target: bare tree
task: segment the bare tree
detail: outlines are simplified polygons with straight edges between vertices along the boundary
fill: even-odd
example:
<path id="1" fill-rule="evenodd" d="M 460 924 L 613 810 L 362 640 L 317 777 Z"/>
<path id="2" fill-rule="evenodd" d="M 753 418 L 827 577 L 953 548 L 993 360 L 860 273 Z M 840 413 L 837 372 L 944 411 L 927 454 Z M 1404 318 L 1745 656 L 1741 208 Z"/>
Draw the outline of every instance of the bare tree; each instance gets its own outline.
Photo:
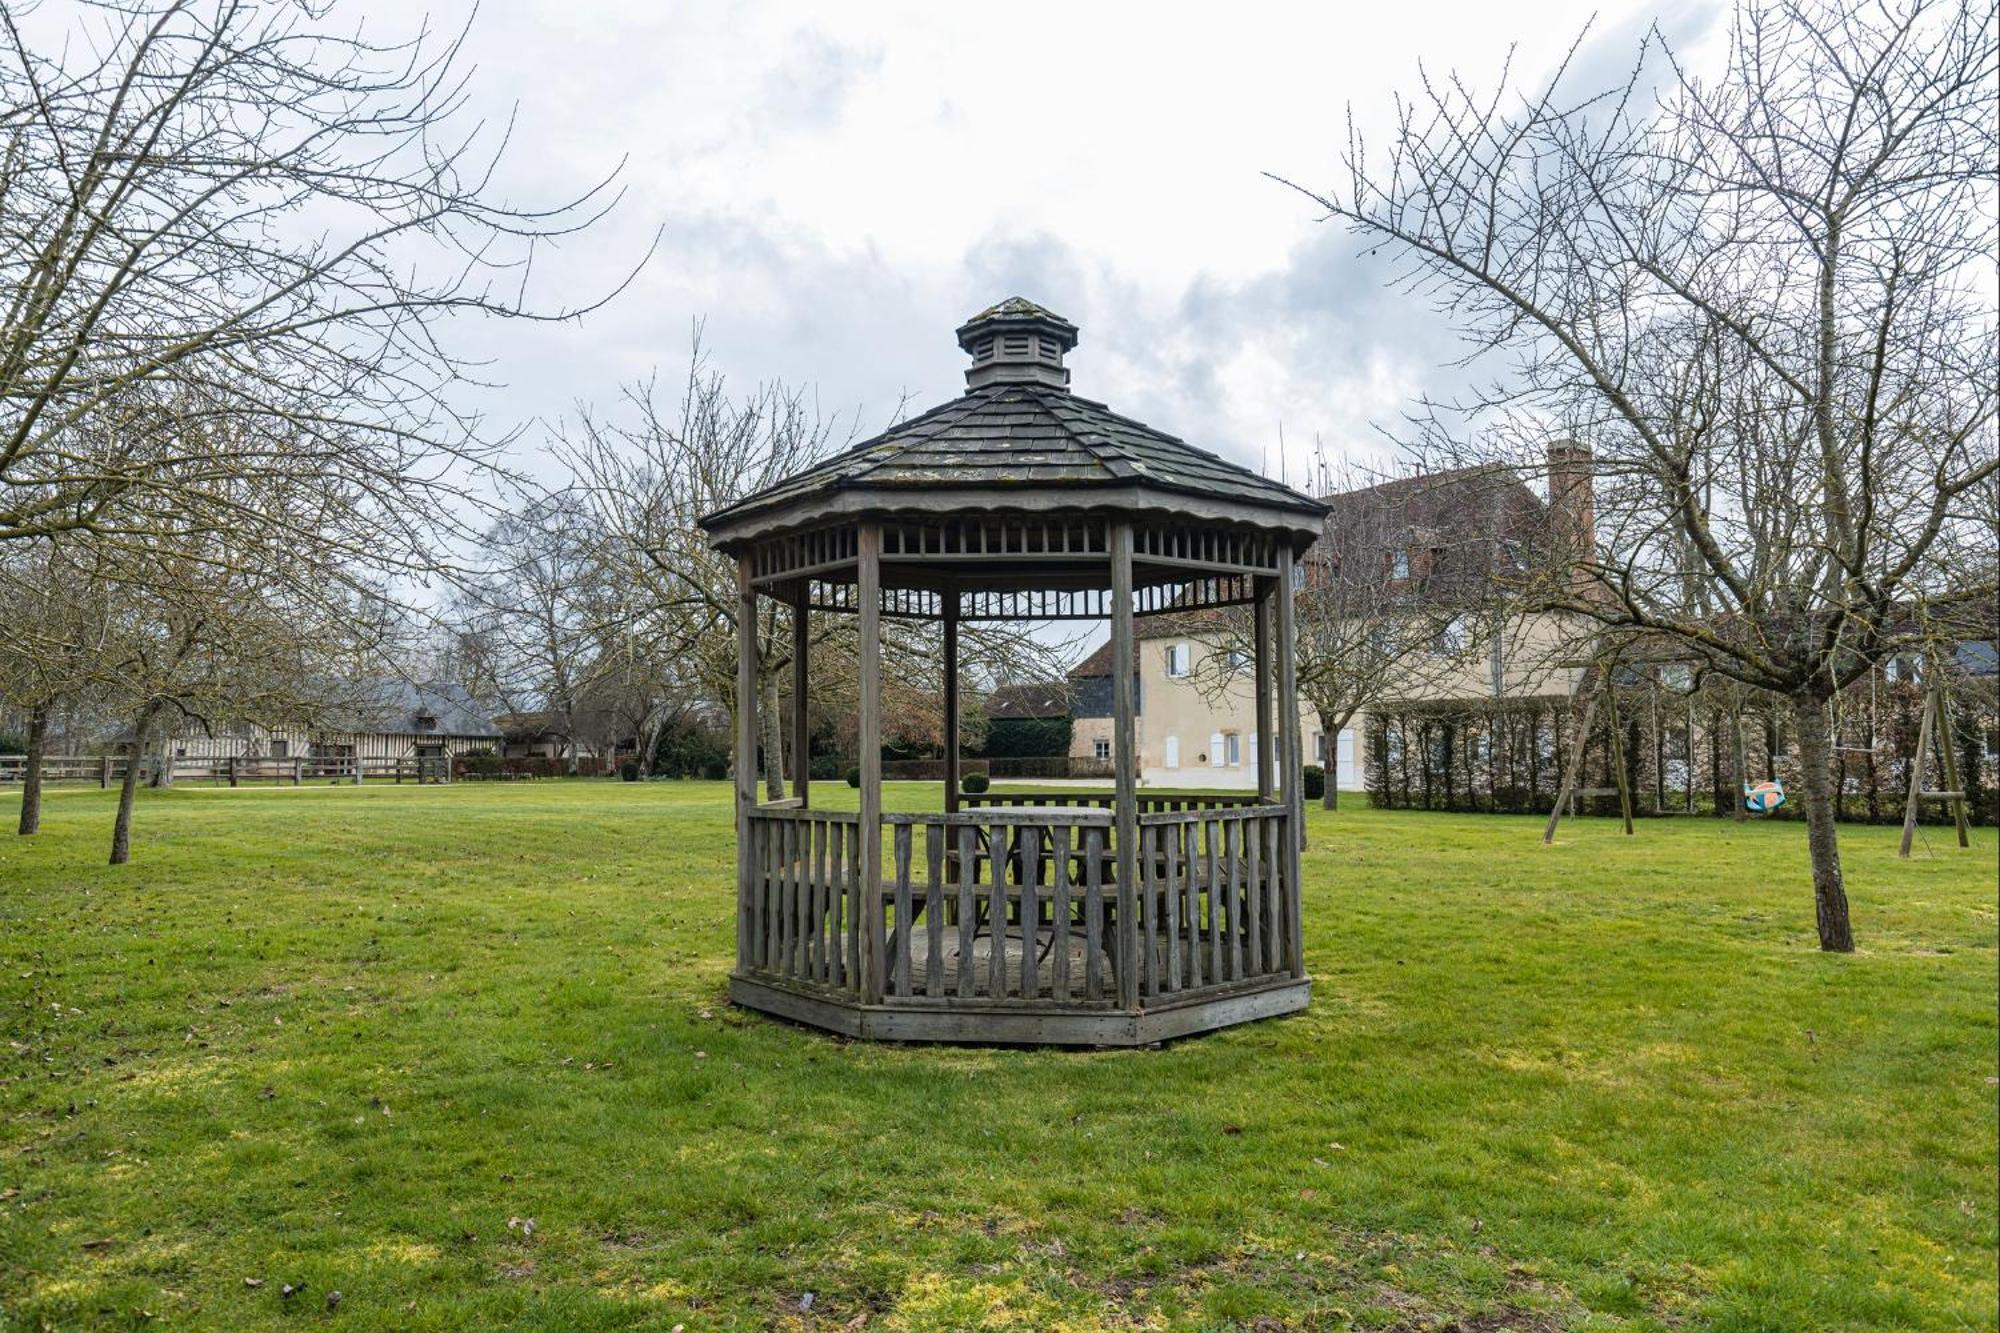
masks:
<path id="1" fill-rule="evenodd" d="M 514 714 L 538 710 L 560 740 L 569 771 L 576 772 L 582 708 L 601 674 L 617 665 L 598 650 L 606 620 L 618 614 L 613 568 L 603 559 L 593 517 L 575 495 L 561 491 L 527 497 L 513 512 L 502 516 L 479 540 L 480 568 L 463 583 L 458 617 L 469 640 L 481 647 L 476 678 L 477 693 L 501 699 Z"/>
<path id="2" fill-rule="evenodd" d="M 698 520 L 802 470 L 833 450 L 841 422 L 823 414 L 808 393 L 777 382 L 760 384 L 738 397 L 706 361 L 698 325 L 687 375 L 670 399 L 655 380 L 627 388 L 618 417 L 587 410 L 555 446 L 592 514 L 609 569 L 605 582 L 622 596 L 622 609 L 600 621 L 605 650 L 629 665 L 646 656 L 673 661 L 635 674 L 678 683 L 661 701 L 693 698 L 735 707 L 737 576 L 734 561 L 710 549 Z M 773 599 L 761 599 L 756 636 L 765 784 L 770 800 L 785 794 L 785 701 L 792 657 L 791 614 Z M 884 689 L 910 703 L 899 715 L 917 735 L 936 735 L 936 710 L 920 702 L 937 694 L 942 632 L 937 624 L 898 619 L 883 625 Z M 961 626 L 961 670 L 976 678 L 1053 675 L 1068 641 L 1030 626 L 974 623 Z M 853 616 L 818 614 L 809 616 L 813 709 L 840 714 L 852 708 L 859 642 Z"/>
<path id="3" fill-rule="evenodd" d="M 732 561 L 709 548 L 698 519 L 804 468 L 830 450 L 838 422 L 821 415 L 805 393 L 776 382 L 758 385 L 739 398 L 707 362 L 698 325 L 686 376 L 673 399 L 663 398 L 657 379 L 626 388 L 617 419 L 584 408 L 575 428 L 561 436 L 555 449 L 574 477 L 575 490 L 603 539 L 611 584 L 622 591 L 621 608 L 602 625 L 603 633 L 635 651 L 679 660 L 679 674 L 709 700 L 732 701 L 735 666 L 736 572 Z M 790 660 L 791 635 L 780 607 L 766 602 L 757 633 L 767 787 L 773 800 L 784 796 L 783 731 L 778 692 Z"/>
<path id="4" fill-rule="evenodd" d="M 89 567 L 75 569 L 53 543 L 19 543 L 0 551 L 0 641 L 0 696 L 26 711 L 27 727 L 18 833 L 29 836 L 39 832 L 46 756 L 52 721 L 59 707 L 94 701 L 100 692 L 97 669 L 108 632 L 110 607 L 102 578 Z"/>
<path id="5" fill-rule="evenodd" d="M 249 721 L 275 726 L 305 720 L 347 701 L 345 670 L 375 627 L 373 618 L 293 593 L 289 582 L 261 574 L 212 551 L 193 557 L 169 549 L 155 549 L 141 578 L 125 579 L 114 566 L 77 563 L 51 570 L 60 587 L 89 590 L 81 599 L 102 613 L 86 623 L 93 639 L 72 644 L 99 695 L 128 718 L 128 761 L 114 825 L 110 862 L 128 861 L 134 800 L 144 757 L 156 742 L 163 748 L 158 771 L 167 771 L 173 756 L 164 752 L 168 731 L 218 734 L 223 727 Z M 102 550 L 86 546 L 55 545 L 50 560 L 57 567 L 74 555 L 97 562 Z"/>
<path id="6" fill-rule="evenodd" d="M 165 528 L 231 533 L 235 549 L 257 536 L 276 547 L 301 520 L 362 566 L 429 568 L 436 534 L 464 510 L 466 471 L 489 463 L 493 446 L 452 397 L 468 368 L 446 344 L 444 322 L 457 314 L 566 319 L 587 306 L 538 307 L 527 294 L 536 245 L 586 227 L 610 202 L 604 187 L 544 209 L 505 202 L 492 185 L 506 133 L 466 124 L 458 39 L 423 33 L 381 46 L 332 20 L 336 4 L 263 6 L 236 0 L 97 0 L 60 13 L 0 5 L 0 542 L 73 532 L 144 553 Z M 246 508 L 238 481 L 278 477 L 313 501 L 304 514 Z M 150 428 L 162 411 L 178 416 L 175 430 Z"/>
<path id="7" fill-rule="evenodd" d="M 1422 448 L 1463 459 L 1567 435 L 1594 448 L 1601 500 L 1600 549 L 1577 562 L 1584 579 L 1551 578 L 1542 600 L 1620 633 L 1670 637 L 1707 668 L 1787 701 L 1796 729 L 1820 943 L 1828 951 L 1854 947 L 1836 832 L 1828 706 L 1833 694 L 1921 634 L 1924 606 L 1993 597 L 1994 243 L 1996 20 L 1991 6 L 1779 0 L 1737 6 L 1722 72 L 1711 80 L 1686 67 L 1655 30 L 1622 87 L 1571 94 L 1563 73 L 1513 105 L 1506 90 L 1482 98 L 1456 79 L 1431 83 L 1404 105 L 1383 155 L 1351 132 L 1342 187 L 1311 195 L 1370 246 L 1400 258 L 1408 287 L 1432 296 L 1480 350 L 1512 357 L 1504 390 L 1435 409 Z M 1485 419 L 1478 445 L 1465 444 L 1447 406 Z"/>

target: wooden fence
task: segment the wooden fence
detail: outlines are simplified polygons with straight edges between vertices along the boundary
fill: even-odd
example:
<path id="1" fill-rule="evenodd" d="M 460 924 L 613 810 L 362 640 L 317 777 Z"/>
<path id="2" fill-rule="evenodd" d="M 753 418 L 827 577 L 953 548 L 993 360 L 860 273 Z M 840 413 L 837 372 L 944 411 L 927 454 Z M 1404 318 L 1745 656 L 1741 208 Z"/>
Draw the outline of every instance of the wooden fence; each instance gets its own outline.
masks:
<path id="1" fill-rule="evenodd" d="M 159 781 L 163 765 L 172 765 L 165 775 L 169 783 L 200 782 L 233 787 L 259 782 L 300 785 L 306 782 L 355 783 L 374 781 L 439 783 L 451 780 L 450 761 L 444 758 L 325 756 L 274 757 L 266 756 L 164 758 L 149 754 L 140 759 L 140 780 L 149 784 Z M 123 782 L 130 759 L 125 755 L 51 755 L 43 758 L 43 782 L 92 782 L 106 788 Z M 23 782 L 27 758 L 22 755 L 0 755 L 0 787 Z"/>
<path id="2" fill-rule="evenodd" d="M 880 818 L 886 842 L 880 885 L 871 891 L 862 875 L 864 831 L 856 814 L 766 804 L 749 814 L 750 866 L 739 901 L 743 967 L 771 981 L 864 1003 L 1110 1008 L 1116 1005 L 1119 969 L 1129 958 L 1145 1001 L 1196 999 L 1302 973 L 1297 886 L 1286 882 L 1287 807 L 1247 797 L 1146 797 L 1138 828 L 1137 885 L 1120 895 L 1116 833 L 1108 793 L 983 796 L 956 813 L 887 813 Z"/>

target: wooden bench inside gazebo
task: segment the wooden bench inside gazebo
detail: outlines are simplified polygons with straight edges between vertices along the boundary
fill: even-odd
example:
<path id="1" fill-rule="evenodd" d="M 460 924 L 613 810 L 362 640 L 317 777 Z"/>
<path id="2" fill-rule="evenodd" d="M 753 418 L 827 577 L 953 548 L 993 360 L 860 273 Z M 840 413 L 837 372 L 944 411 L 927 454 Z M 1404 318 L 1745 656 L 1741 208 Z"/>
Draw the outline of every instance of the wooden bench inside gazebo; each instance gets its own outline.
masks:
<path id="1" fill-rule="evenodd" d="M 1293 571 L 1325 521 L 1319 502 L 1070 393 L 1064 357 L 1077 343 L 1074 325 L 1018 297 L 983 312 L 957 331 L 971 362 L 966 394 L 703 520 L 713 544 L 739 562 L 739 653 L 735 759 L 738 853 L 736 1003 L 854 1036 L 897 1040 L 1138 1045 L 1301 1008 L 1309 1001 L 1299 911 L 1300 742 L 1293 659 Z M 958 747 L 959 629 L 977 621 L 1109 620 L 1114 664 L 1112 789 L 960 794 Z M 1139 790 L 1134 621 L 1143 616 L 1251 607 L 1258 775 L 1256 793 L 1150 794 Z M 938 625 L 947 774 L 941 810 L 885 813 L 881 787 L 881 623 L 888 616 Z M 810 616 L 847 613 L 858 617 L 859 811 L 815 808 L 807 771 Z M 792 615 L 794 797 L 757 801 L 757 599 L 778 598 Z"/>

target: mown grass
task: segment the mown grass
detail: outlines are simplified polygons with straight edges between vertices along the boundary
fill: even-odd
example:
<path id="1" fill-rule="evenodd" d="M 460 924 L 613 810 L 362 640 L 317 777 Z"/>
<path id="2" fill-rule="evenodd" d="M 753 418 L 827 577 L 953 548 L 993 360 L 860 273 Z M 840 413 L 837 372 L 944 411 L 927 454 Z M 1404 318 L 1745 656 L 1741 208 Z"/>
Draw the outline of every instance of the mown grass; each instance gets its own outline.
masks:
<path id="1" fill-rule="evenodd" d="M 1099 1053 L 851 1045 L 728 1007 L 733 833 L 722 785 L 543 784 L 146 792 L 130 867 L 103 866 L 112 803 L 94 790 L 54 793 L 41 837 L 0 841 L 0 992 L 9 1038 L 0 1090 L 0 1326 L 340 1324 L 355 1327 L 871 1327 L 1861 1328 L 1994 1326 L 1996 1293 L 1995 835 L 1900 864 L 1889 828 L 1844 831 L 1861 951 L 1849 958 L 1814 951 L 1800 826 L 1660 820 L 1625 840 L 1610 821 L 1583 821 L 1545 850 L 1532 821 L 1346 810 L 1312 817 L 1306 940 L 1316 991 L 1309 1013 L 1150 1050 Z M 895 802 L 918 807 L 935 791 L 898 786 Z"/>

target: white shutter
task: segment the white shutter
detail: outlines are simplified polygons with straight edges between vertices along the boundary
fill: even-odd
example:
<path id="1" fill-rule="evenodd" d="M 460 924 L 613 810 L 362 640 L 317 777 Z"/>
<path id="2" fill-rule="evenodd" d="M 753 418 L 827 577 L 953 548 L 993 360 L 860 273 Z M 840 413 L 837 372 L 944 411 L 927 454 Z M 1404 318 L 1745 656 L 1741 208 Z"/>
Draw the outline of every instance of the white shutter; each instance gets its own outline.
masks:
<path id="1" fill-rule="evenodd" d="M 1170 735 L 1165 738 L 1164 745 L 1164 764 L 1167 769 L 1178 769 L 1180 765 L 1178 736 Z"/>
<path id="2" fill-rule="evenodd" d="M 1211 733 L 1209 750 L 1210 766 L 1218 768 L 1224 766 L 1224 758 L 1223 754 L 1224 738 L 1222 733 Z"/>

